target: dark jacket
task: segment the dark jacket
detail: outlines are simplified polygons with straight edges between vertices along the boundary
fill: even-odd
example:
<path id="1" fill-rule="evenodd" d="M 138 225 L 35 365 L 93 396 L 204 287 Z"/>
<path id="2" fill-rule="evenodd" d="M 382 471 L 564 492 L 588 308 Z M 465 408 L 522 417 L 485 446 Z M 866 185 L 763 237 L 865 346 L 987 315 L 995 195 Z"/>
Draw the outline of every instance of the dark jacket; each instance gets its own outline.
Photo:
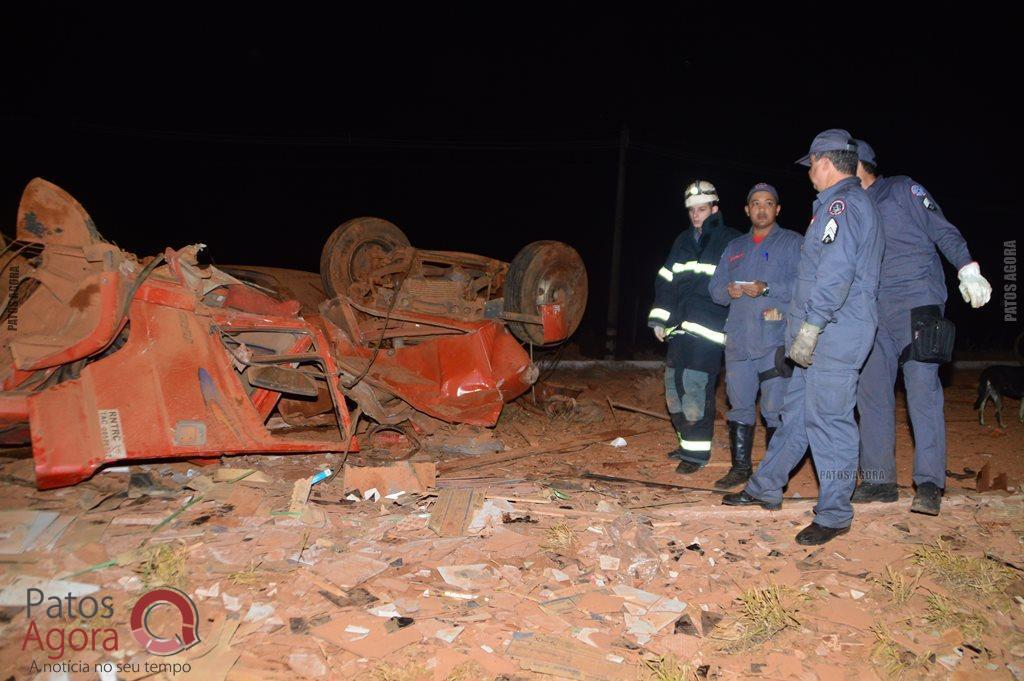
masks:
<path id="1" fill-rule="evenodd" d="M 654 303 L 648 318 L 649 327 L 665 327 L 669 342 L 680 344 L 681 352 L 671 353 L 680 358 L 681 366 L 701 370 L 718 370 L 725 342 L 724 327 L 729 308 L 713 302 L 709 289 L 709 283 L 728 243 L 740 235 L 738 231 L 725 225 L 720 212 L 713 214 L 705 220 L 699 242 L 695 240 L 692 226 L 681 233 L 675 240 L 665 263 L 656 277 Z"/>
<path id="2" fill-rule="evenodd" d="M 819 193 L 813 207 L 813 216 L 804 238 L 796 285 L 788 312 L 787 327 L 787 349 L 791 345 L 803 321 L 822 329 L 814 353 L 814 367 L 821 371 L 839 367 L 860 369 L 873 345 L 878 320 L 877 305 L 880 272 L 885 241 L 879 211 L 856 177 L 849 177 Z"/>
<path id="3" fill-rule="evenodd" d="M 878 302 L 881 321 L 891 316 L 902 319 L 911 308 L 924 305 L 943 305 L 947 300 L 945 277 L 936 247 L 957 270 L 973 261 L 960 231 L 946 219 L 938 205 L 924 187 L 905 175 L 893 177 L 879 177 L 866 191 L 875 202 L 881 215 L 885 241 L 885 248 L 881 269 Z"/>

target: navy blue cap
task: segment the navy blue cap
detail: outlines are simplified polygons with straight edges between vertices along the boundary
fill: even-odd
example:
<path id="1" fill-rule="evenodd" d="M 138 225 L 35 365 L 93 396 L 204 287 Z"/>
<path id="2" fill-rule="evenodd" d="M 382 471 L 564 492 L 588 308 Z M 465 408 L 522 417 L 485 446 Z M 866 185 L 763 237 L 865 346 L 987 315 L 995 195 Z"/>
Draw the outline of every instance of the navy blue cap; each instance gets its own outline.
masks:
<path id="1" fill-rule="evenodd" d="M 767 192 L 771 194 L 777 203 L 779 202 L 779 195 L 776 189 L 770 184 L 763 182 L 759 182 L 752 187 L 748 192 L 746 201 L 749 203 L 754 193 L 761 192 Z"/>
<path id="2" fill-rule="evenodd" d="M 852 137 L 848 131 L 841 129 L 829 129 L 818 134 L 814 139 L 811 144 L 808 154 L 796 161 L 796 163 L 807 166 L 811 166 L 810 155 L 817 155 L 827 151 L 856 151 L 858 146 L 856 141 Z"/>
<path id="3" fill-rule="evenodd" d="M 871 146 L 864 140 L 858 139 L 854 141 L 857 143 L 858 159 L 864 163 L 869 163 L 873 165 L 877 165 L 875 152 Z"/>

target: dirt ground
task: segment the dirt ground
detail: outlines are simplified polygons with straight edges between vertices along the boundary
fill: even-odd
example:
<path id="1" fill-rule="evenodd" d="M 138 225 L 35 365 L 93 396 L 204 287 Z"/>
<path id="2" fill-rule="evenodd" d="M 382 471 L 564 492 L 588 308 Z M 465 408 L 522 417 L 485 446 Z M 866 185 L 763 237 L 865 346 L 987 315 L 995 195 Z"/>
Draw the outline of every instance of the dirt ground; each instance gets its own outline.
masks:
<path id="1" fill-rule="evenodd" d="M 649 415 L 610 408 L 609 400 L 663 414 L 661 372 L 630 370 L 557 371 L 543 378 L 547 384 L 579 389 L 534 406 L 525 397 L 507 407 L 495 430 L 451 426 L 419 439 L 422 448 L 408 460 L 395 461 L 412 445 L 408 438 L 382 432 L 342 466 L 342 455 L 248 456 L 198 462 L 159 463 L 103 472 L 76 487 L 37 492 L 27 451 L 11 450 L 0 461 L 0 668 L 5 678 L 65 678 L 50 671 L 67 669 L 71 678 L 280 679 L 617 679 L 717 679 L 1024 678 L 1024 428 L 1010 399 L 1004 409 L 1005 429 L 978 424 L 973 404 L 978 372 L 959 372 L 945 392 L 950 476 L 940 517 L 911 514 L 909 486 L 898 503 L 857 506 L 852 531 L 820 548 L 796 546 L 793 535 L 810 521 L 818 483 L 808 462 L 795 473 L 781 511 L 722 507 L 719 494 L 594 479 L 587 474 L 707 488 L 727 470 L 728 452 L 722 387 L 711 465 L 693 476 L 679 477 L 665 454 L 675 446 L 669 423 Z M 148 653 L 132 632 L 131 610 L 144 594 L 164 584 L 179 589 L 194 600 L 199 643 L 170 657 Z M 910 485 L 912 442 L 901 393 L 897 411 L 899 481 Z M 164 604 L 143 619 L 154 637 L 183 636 L 180 615 Z M 975 474 L 987 465 L 992 478 L 1006 472 L 1008 489 L 978 493 Z M 46 600 L 26 608 L 34 594 L 70 593 L 74 604 Z M 339 474 L 309 488 L 309 477 L 326 467 Z M 107 662 L 122 670 L 101 676 L 95 666 Z M 763 430 L 758 427 L 755 461 L 763 455 Z M 95 614 L 86 605 L 108 603 Z"/>

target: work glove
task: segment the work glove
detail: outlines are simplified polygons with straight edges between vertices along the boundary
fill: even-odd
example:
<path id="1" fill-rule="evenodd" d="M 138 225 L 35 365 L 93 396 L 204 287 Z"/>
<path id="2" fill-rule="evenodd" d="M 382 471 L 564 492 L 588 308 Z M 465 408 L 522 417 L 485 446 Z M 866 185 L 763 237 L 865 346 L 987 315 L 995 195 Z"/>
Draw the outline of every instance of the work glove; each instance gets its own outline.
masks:
<path id="1" fill-rule="evenodd" d="M 656 337 L 659 342 L 664 342 L 665 336 L 665 328 L 661 326 L 654 326 L 653 330 Z"/>
<path id="2" fill-rule="evenodd" d="M 981 275 L 979 266 L 977 262 L 971 262 L 963 267 L 957 272 L 960 283 L 959 288 L 964 301 L 970 303 L 973 308 L 979 308 L 989 302 L 992 292 L 992 288 L 988 281 Z"/>
<path id="3" fill-rule="evenodd" d="M 812 356 L 816 346 L 821 329 L 818 327 L 805 321 L 801 326 L 791 346 L 789 353 L 789 357 L 796 363 L 803 367 L 809 367 L 813 362 Z"/>

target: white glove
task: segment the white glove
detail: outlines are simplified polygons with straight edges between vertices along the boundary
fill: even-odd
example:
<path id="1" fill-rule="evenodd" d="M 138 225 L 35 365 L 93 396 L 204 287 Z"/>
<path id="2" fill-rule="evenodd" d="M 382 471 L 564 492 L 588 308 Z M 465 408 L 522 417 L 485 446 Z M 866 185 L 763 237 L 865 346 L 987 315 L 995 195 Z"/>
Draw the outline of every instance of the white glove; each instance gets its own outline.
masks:
<path id="1" fill-rule="evenodd" d="M 818 327 L 805 321 L 801 326 L 790 348 L 789 357 L 796 363 L 803 367 L 807 367 L 814 362 L 812 357 L 821 329 Z"/>
<path id="2" fill-rule="evenodd" d="M 957 272 L 960 283 L 959 288 L 964 301 L 970 303 L 973 308 L 979 308 L 989 302 L 992 292 L 992 288 L 988 281 L 981 275 L 979 266 L 977 262 L 971 262 L 963 267 Z"/>
<path id="3" fill-rule="evenodd" d="M 664 342 L 665 334 L 665 328 L 661 326 L 653 326 L 654 333 L 656 337 L 659 342 Z"/>

